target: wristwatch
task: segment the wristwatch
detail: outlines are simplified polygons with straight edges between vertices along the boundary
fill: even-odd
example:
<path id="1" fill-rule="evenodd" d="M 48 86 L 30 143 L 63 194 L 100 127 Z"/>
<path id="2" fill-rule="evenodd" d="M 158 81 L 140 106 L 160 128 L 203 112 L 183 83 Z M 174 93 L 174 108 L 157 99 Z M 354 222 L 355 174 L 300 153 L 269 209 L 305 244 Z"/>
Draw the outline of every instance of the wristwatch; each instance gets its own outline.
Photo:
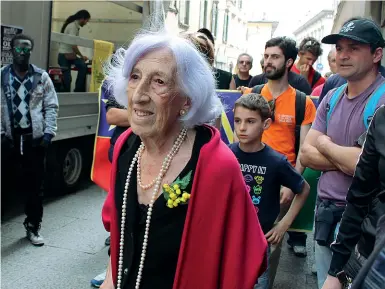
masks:
<path id="1" fill-rule="evenodd" d="M 341 272 L 337 273 L 337 276 L 336 276 L 340 282 L 343 286 L 344 289 L 350 288 L 352 283 L 352 279 L 346 275 L 347 274 L 343 271 L 339 271 Z"/>

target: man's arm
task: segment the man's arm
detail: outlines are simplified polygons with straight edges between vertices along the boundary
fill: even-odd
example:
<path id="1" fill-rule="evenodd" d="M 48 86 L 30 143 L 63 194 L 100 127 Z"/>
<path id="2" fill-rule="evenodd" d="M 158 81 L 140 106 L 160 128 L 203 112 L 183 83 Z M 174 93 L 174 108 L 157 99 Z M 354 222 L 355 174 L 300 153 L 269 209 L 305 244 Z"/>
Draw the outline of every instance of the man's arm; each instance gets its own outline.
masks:
<path id="1" fill-rule="evenodd" d="M 301 149 L 305 140 L 306 136 L 308 133 L 311 127 L 311 124 L 307 124 L 309 125 L 303 125 L 301 126 L 300 137 L 300 144 L 299 149 L 298 156 L 296 160 L 296 164 L 295 168 L 299 174 L 303 175 L 302 174 L 305 168 L 300 161 Z"/>
<path id="2" fill-rule="evenodd" d="M 113 95 L 113 94 L 108 88 L 107 90 L 107 86 L 103 83 L 102 89 L 101 91 L 103 94 L 108 96 L 108 99 L 106 103 L 106 109 L 107 111 L 106 116 L 106 120 L 109 125 L 115 125 L 121 127 L 129 127 L 130 125 L 129 121 L 128 120 L 128 113 L 126 108 L 122 105 L 118 103 Z"/>
<path id="3" fill-rule="evenodd" d="M 232 75 L 231 80 L 229 85 L 229 89 L 232 90 L 236 90 L 237 88 L 236 89 L 236 84 L 233 76 Z"/>
<path id="4" fill-rule="evenodd" d="M 277 179 L 281 184 L 283 186 L 287 188 L 291 191 L 297 194 L 294 199 L 289 210 L 281 221 L 265 235 L 269 242 L 274 244 L 280 242 L 283 237 L 285 233 L 289 228 L 303 206 L 309 194 L 310 190 L 310 186 L 296 170 L 292 166 L 285 157 L 285 162 L 279 168 Z"/>
<path id="5" fill-rule="evenodd" d="M 361 148 L 357 147 L 346 147 L 340 146 L 332 142 L 329 137 L 325 136 L 325 137 L 318 138 L 316 147 L 321 154 L 327 158 L 330 162 L 334 164 L 337 169 L 348 175 L 353 176 L 359 158 L 361 153 Z"/>
<path id="6" fill-rule="evenodd" d="M 311 128 L 308 133 L 306 137 L 303 145 L 301 149 L 300 157 L 300 161 L 303 166 L 311 168 L 315 170 L 324 171 L 337 170 L 337 167 L 322 154 L 317 148 L 317 139 L 324 134 L 316 130 Z"/>
<path id="7" fill-rule="evenodd" d="M 126 109 L 116 108 L 112 107 L 108 109 L 106 116 L 107 123 L 110 125 L 115 125 L 121 127 L 129 127 L 130 125 L 129 121 L 128 120 L 128 114 Z"/>
<path id="8" fill-rule="evenodd" d="M 288 229 L 294 221 L 297 216 L 304 205 L 306 201 L 310 191 L 310 187 L 308 183 L 304 181 L 302 192 L 296 195 L 290 207 L 290 208 L 284 217 L 280 222 L 281 222 L 286 225 L 284 226 Z"/>
<path id="9" fill-rule="evenodd" d="M 50 78 L 46 72 L 43 72 L 42 77 L 42 82 L 44 87 L 43 112 L 44 120 L 45 124 L 44 135 L 46 138 L 50 137 L 49 142 L 56 134 L 57 128 L 57 124 L 58 108 L 59 108 L 57 95 L 53 84 Z"/>

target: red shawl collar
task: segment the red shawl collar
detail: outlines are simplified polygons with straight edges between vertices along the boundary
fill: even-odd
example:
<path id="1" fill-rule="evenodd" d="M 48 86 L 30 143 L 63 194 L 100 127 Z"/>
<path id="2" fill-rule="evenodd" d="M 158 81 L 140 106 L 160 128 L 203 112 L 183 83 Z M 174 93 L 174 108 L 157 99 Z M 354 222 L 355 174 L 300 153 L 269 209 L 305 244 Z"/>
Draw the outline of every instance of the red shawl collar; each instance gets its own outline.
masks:
<path id="1" fill-rule="evenodd" d="M 210 141 L 202 147 L 197 166 L 182 239 L 173 289 L 252 289 L 258 278 L 266 268 L 265 255 L 267 243 L 259 223 L 256 212 L 251 200 L 236 158 L 227 146 L 221 141 L 219 133 L 215 128 L 210 127 L 213 135 Z M 119 235 L 117 213 L 114 198 L 117 162 L 121 147 L 131 133 L 131 128 L 121 135 L 115 146 L 114 157 L 112 166 L 110 190 L 103 207 L 102 214 L 103 222 L 107 231 L 111 232 L 111 259 L 113 279 L 116 285 L 119 242 Z"/>

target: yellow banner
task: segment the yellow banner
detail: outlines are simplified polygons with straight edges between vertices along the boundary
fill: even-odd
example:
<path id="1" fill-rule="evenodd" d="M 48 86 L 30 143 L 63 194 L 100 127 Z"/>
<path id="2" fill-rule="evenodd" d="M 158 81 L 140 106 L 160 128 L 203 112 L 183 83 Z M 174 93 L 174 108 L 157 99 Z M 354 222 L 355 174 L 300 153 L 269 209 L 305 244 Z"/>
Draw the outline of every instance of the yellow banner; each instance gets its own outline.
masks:
<path id="1" fill-rule="evenodd" d="M 98 92 L 101 85 L 105 77 L 103 71 L 103 65 L 108 59 L 112 54 L 114 50 L 114 45 L 113 43 L 100 40 L 94 40 L 94 52 L 92 62 L 92 72 L 91 77 L 90 92 Z"/>

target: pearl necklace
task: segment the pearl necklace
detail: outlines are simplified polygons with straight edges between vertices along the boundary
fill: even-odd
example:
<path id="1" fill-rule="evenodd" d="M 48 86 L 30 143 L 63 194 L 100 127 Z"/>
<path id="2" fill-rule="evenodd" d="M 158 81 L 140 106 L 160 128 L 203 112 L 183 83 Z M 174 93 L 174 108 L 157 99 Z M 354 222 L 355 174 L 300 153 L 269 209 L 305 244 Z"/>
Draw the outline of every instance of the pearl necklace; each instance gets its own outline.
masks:
<path id="1" fill-rule="evenodd" d="M 155 186 L 150 203 L 148 208 L 146 220 L 146 224 L 140 262 L 139 269 L 136 281 L 135 289 L 139 289 L 140 286 L 148 242 L 149 230 L 153 207 L 154 202 L 160 188 L 162 179 L 168 170 L 172 160 L 180 148 L 187 135 L 187 128 L 182 129 L 172 148 L 164 160 L 160 171 L 154 183 Z M 120 242 L 117 282 L 117 289 L 121 289 L 122 281 L 124 246 L 125 227 L 128 189 L 130 182 L 132 171 L 137 161 L 137 179 L 141 172 L 140 159 L 145 147 L 142 142 L 134 157 L 129 168 L 125 184 L 123 199 L 122 212 Z"/>
<path id="2" fill-rule="evenodd" d="M 154 186 L 157 179 L 156 177 L 151 183 L 147 185 L 143 185 L 141 181 L 141 173 L 139 170 L 137 173 L 137 180 L 138 184 L 142 190 L 146 190 L 149 189 Z M 141 163 L 142 155 L 144 151 L 144 146 L 143 149 L 139 151 L 138 163 L 138 167 L 142 166 L 141 165 Z"/>

